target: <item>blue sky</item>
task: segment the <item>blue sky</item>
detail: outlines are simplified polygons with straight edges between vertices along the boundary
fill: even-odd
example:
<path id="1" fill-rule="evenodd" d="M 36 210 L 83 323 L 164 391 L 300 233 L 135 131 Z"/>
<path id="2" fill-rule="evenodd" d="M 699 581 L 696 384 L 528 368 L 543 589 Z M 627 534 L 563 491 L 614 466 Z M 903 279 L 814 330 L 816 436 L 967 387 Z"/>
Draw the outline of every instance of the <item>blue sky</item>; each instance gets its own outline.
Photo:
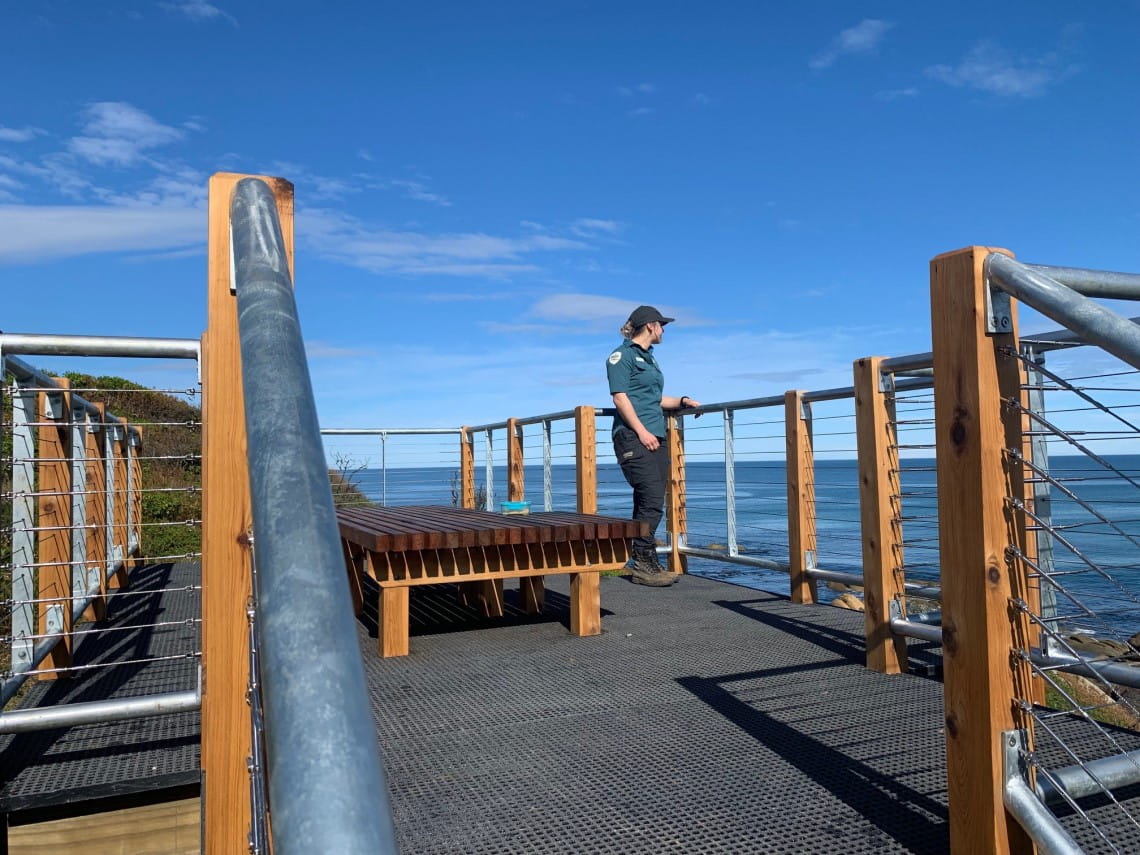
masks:
<path id="1" fill-rule="evenodd" d="M 678 318 L 659 351 L 669 391 L 712 402 L 850 384 L 852 359 L 929 350 L 928 263 L 933 255 L 973 243 L 1006 246 L 1028 262 L 1140 271 L 1136 36 L 1140 31 L 1140 4 L 1002 3 L 495 2 L 438 3 L 73 2 L 4 4 L 0 102 L 0 275 L 6 297 L 0 327 L 7 332 L 198 337 L 205 324 L 205 187 L 216 170 L 282 175 L 296 183 L 297 293 L 322 424 L 329 427 L 455 426 L 609 403 L 603 363 L 630 308 L 644 301 Z M 68 365 L 166 385 L 160 370 L 75 362 Z M 1053 328 L 1052 322 L 1028 319 L 1027 329 Z"/>

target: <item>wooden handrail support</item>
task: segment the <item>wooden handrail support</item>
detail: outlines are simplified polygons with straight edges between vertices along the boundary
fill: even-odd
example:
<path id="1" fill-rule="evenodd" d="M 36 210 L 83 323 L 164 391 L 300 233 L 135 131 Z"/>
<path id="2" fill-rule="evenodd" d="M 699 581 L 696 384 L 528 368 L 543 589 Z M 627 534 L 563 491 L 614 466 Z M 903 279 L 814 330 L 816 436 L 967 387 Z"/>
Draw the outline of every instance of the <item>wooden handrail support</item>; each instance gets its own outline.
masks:
<path id="1" fill-rule="evenodd" d="M 816 603 L 818 599 L 817 584 L 807 575 L 807 570 L 815 567 L 817 551 L 813 448 L 810 405 L 803 400 L 804 391 L 790 390 L 785 392 L 785 424 L 790 590 L 791 600 L 796 603 Z"/>
<path id="2" fill-rule="evenodd" d="M 71 403 L 70 382 L 65 378 L 54 378 L 63 391 L 41 391 L 37 393 L 36 464 L 39 497 L 37 523 L 37 541 L 38 583 L 37 632 L 42 635 L 47 631 L 49 609 L 55 608 L 62 612 L 63 637 L 38 667 L 40 680 L 53 680 L 62 675 L 53 669 L 64 668 L 70 665 L 72 648 L 72 610 L 73 600 L 71 560 L 71 467 L 69 462 L 71 445 Z"/>
<path id="3" fill-rule="evenodd" d="M 460 476 L 460 506 L 465 508 L 474 509 L 475 505 L 475 485 L 473 437 L 468 427 L 464 426 L 460 432 L 460 459 L 461 463 Z"/>
<path id="4" fill-rule="evenodd" d="M 522 429 L 516 418 L 509 418 L 506 425 L 507 461 L 507 501 L 525 501 L 525 462 Z M 541 612 L 544 602 L 544 585 L 541 577 L 520 577 L 519 582 L 520 605 L 524 611 L 531 614 L 537 614 Z M 495 616 L 503 616 L 503 579 L 497 579 L 484 583 L 493 592 L 495 609 L 490 612 Z"/>
<path id="5" fill-rule="evenodd" d="M 1024 727 L 1032 745 L 1031 718 L 1015 706 L 1015 698 L 1031 698 L 1029 665 L 1012 654 L 1027 643 L 1026 620 L 1011 617 L 1010 597 L 1025 597 L 1026 582 L 1022 566 L 1008 558 L 1007 546 L 1025 544 L 1024 528 L 1009 511 L 1006 497 L 1019 488 L 1020 467 L 1010 467 L 1002 449 L 1020 444 L 1020 420 L 1003 417 L 1002 397 L 1015 394 L 1019 378 L 1015 312 L 1009 332 L 989 335 L 986 331 L 985 259 L 990 253 L 1006 251 L 974 246 L 935 257 L 930 263 L 941 576 L 945 714 L 951 851 L 957 855 L 995 855 L 999 853 L 1031 853 L 1034 847 L 1026 832 L 1004 810 L 1001 731 Z"/>
<path id="6" fill-rule="evenodd" d="M 681 546 L 687 542 L 687 516 L 686 475 L 683 420 L 681 416 L 666 415 L 669 462 L 669 476 L 666 495 L 666 522 L 669 535 L 670 551 L 666 569 L 678 574 L 687 573 L 687 555 L 681 551 Z"/>
<path id="7" fill-rule="evenodd" d="M 594 406 L 580 406 L 575 409 L 574 422 L 575 426 L 576 506 L 579 513 L 597 514 L 597 506 L 596 416 Z"/>
<path id="8" fill-rule="evenodd" d="M 854 361 L 854 384 L 865 608 L 866 664 L 869 669 L 890 674 L 905 673 L 908 665 L 906 640 L 892 632 L 890 626 L 890 605 L 895 601 L 905 615 L 905 594 L 898 455 L 893 403 L 883 391 L 881 357 L 869 357 Z"/>
<path id="9" fill-rule="evenodd" d="M 201 717 L 203 852 L 216 855 L 247 851 L 250 822 L 249 774 L 245 762 L 249 753 L 250 711 L 245 699 L 248 683 L 249 636 L 245 605 L 251 593 L 249 535 L 252 521 L 236 298 L 231 292 L 230 245 L 230 203 L 237 182 L 246 177 L 262 177 L 274 192 L 289 266 L 293 271 L 293 187 L 280 178 L 219 173 L 210 177 L 208 210 L 208 326 L 203 338 L 203 398 L 202 649 L 203 693 Z"/>

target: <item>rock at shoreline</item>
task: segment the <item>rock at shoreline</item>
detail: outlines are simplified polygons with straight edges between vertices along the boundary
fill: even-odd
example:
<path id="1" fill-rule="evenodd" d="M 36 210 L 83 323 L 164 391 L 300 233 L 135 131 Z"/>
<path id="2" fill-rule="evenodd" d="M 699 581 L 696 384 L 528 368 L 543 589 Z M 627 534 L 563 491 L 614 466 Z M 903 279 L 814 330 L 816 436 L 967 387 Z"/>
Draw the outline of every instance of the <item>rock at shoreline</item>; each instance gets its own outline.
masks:
<path id="1" fill-rule="evenodd" d="M 831 605 L 840 608 L 857 611 L 864 611 L 864 602 L 852 593 L 848 592 L 842 594 L 832 601 Z"/>
<path id="2" fill-rule="evenodd" d="M 1110 639 L 1098 638 L 1085 634 L 1077 633 L 1066 636 L 1066 641 L 1077 651 L 1095 656 L 1116 659 L 1135 656 L 1131 638 L 1129 644 Z M 1133 636 L 1134 640 L 1138 636 Z"/>

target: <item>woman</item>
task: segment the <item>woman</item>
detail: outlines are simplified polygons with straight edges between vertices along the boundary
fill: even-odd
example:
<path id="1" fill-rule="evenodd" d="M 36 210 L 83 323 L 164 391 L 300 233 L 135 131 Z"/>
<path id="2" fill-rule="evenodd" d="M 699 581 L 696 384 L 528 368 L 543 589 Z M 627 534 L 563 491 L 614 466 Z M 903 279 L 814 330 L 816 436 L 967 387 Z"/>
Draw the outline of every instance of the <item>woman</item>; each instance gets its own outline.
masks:
<path id="1" fill-rule="evenodd" d="M 634 310 L 621 330 L 625 342 L 606 359 L 609 388 L 617 412 L 613 424 L 613 448 L 624 475 L 633 490 L 633 519 L 648 523 L 649 535 L 633 539 L 632 582 L 652 586 L 668 586 L 677 580 L 677 575 L 665 571 L 657 559 L 655 533 L 661 519 L 669 470 L 664 411 L 700 407 L 699 402 L 687 396 L 675 397 L 663 395 L 663 375 L 653 355 L 653 347 L 661 342 L 665 325 L 676 319 L 663 316 L 655 307 L 643 305 Z"/>

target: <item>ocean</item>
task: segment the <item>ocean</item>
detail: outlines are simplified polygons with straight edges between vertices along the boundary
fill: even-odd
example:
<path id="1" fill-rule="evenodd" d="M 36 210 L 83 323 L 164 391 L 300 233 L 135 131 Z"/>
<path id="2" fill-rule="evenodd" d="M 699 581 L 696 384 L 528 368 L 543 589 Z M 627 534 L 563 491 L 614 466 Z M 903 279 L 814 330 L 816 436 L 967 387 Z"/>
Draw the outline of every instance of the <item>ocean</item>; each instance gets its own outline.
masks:
<path id="1" fill-rule="evenodd" d="M 1059 585 L 1058 611 L 1068 629 L 1127 637 L 1140 628 L 1140 455 L 1103 456 L 1105 466 L 1087 457 L 1055 456 L 1050 461 L 1050 473 L 1061 485 L 1048 488 L 1054 533 L 1043 542 L 1051 547 Z M 782 461 L 737 461 L 734 474 L 737 538 L 741 553 L 784 563 L 788 561 L 785 469 Z M 819 568 L 862 574 L 857 471 L 855 460 L 817 460 L 815 468 Z M 905 564 L 909 581 L 939 579 L 936 476 L 934 459 L 911 458 L 900 462 Z M 458 470 L 442 467 L 394 468 L 364 469 L 354 475 L 355 484 L 373 501 L 394 505 L 451 504 L 457 490 Z M 689 545 L 720 550 L 728 545 L 724 464 L 692 461 L 686 467 Z M 789 581 L 785 573 L 706 559 L 689 559 L 690 572 L 752 588 L 787 594 Z M 616 464 L 598 464 L 598 513 L 626 518 L 631 510 L 630 490 Z M 551 504 L 554 511 L 575 509 L 574 467 L 570 465 L 551 466 Z M 526 498 L 536 511 L 544 508 L 542 466 L 525 467 Z M 496 465 L 492 486 L 492 508 L 506 499 L 506 470 Z M 821 601 L 830 601 L 836 594 L 820 584 Z M 476 468 L 477 489 L 485 484 L 485 469 Z M 664 540 L 665 521 L 656 534 Z"/>

